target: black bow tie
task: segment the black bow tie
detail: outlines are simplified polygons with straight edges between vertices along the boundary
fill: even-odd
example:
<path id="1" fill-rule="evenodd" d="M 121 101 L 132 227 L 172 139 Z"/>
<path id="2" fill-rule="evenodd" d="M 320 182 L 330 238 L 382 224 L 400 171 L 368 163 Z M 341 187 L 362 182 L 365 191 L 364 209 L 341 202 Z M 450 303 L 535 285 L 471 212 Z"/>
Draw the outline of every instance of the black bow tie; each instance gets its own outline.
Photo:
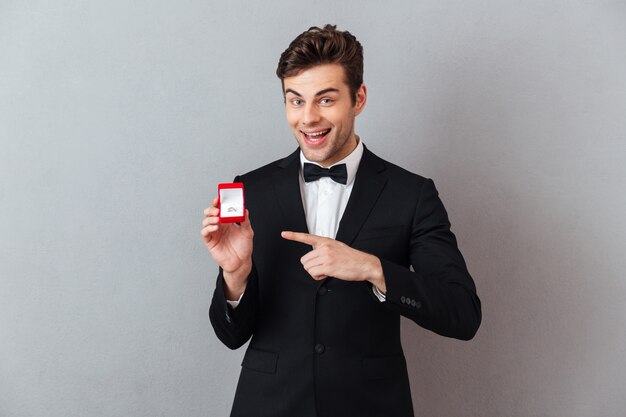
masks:
<path id="1" fill-rule="evenodd" d="M 319 166 L 315 164 L 308 163 L 304 163 L 303 174 L 305 182 L 309 182 L 314 181 L 326 176 L 329 177 L 336 182 L 343 184 L 347 184 L 347 171 L 346 164 L 342 164 L 334 166 L 330 168 L 324 168 Z"/>

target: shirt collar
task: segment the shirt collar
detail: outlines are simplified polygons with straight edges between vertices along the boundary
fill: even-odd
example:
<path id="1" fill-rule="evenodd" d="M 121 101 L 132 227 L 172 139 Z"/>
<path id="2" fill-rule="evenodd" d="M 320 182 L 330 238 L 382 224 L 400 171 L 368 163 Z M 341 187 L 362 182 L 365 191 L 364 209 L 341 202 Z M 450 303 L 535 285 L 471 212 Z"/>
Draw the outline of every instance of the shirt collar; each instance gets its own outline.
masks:
<path id="1" fill-rule="evenodd" d="M 357 140 L 358 142 L 356 148 L 347 156 L 341 160 L 328 167 L 329 168 L 333 166 L 345 163 L 347 171 L 348 176 L 346 186 L 351 185 L 353 182 L 357 172 L 359 164 L 363 154 L 364 150 L 362 142 L 357 135 Z M 304 163 L 311 163 L 319 166 L 319 164 L 315 162 L 310 161 L 305 157 L 303 152 L 300 150 L 300 173 L 302 173 Z"/>

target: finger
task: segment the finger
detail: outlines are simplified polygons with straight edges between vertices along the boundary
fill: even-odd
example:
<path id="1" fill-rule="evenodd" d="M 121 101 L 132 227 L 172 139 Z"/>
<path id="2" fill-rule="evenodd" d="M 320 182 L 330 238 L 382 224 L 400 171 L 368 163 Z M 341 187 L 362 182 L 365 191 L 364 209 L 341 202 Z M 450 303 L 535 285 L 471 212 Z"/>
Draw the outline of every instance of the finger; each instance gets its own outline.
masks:
<path id="1" fill-rule="evenodd" d="M 303 262 L 301 261 L 303 267 L 307 272 L 311 273 L 311 270 L 316 269 L 319 276 L 319 268 L 327 268 L 327 266 L 323 258 L 319 257 L 317 257 L 310 259 L 306 260 Z"/>
<path id="2" fill-rule="evenodd" d="M 249 217 L 249 211 L 247 208 L 245 211 L 245 215 L 244 222 L 241 223 L 241 227 L 245 229 L 251 230 L 252 229 Z"/>
<path id="3" fill-rule="evenodd" d="M 319 259 L 315 259 L 313 260 L 302 264 L 304 268 L 308 272 L 315 268 L 325 268 L 327 267 L 323 261 L 322 263 Z"/>
<path id="4" fill-rule="evenodd" d="M 318 263 L 322 261 L 318 258 L 320 258 L 320 254 L 318 250 L 313 250 L 301 257 L 300 261 L 303 265 L 310 264 L 313 262 L 317 261 Z"/>
<path id="5" fill-rule="evenodd" d="M 201 235 L 206 238 L 210 234 L 218 230 L 219 229 L 219 225 L 215 224 L 217 225 L 211 225 L 204 227 L 201 231 Z"/>
<path id="6" fill-rule="evenodd" d="M 213 216 L 210 217 L 205 217 L 202 222 L 202 226 L 205 227 L 209 225 L 213 225 L 221 223 L 219 217 Z"/>
<path id="7" fill-rule="evenodd" d="M 323 268 L 324 267 L 319 266 L 318 267 L 314 267 L 307 270 L 307 271 L 312 278 L 316 280 L 320 280 L 325 278 L 328 276 L 325 272 Z"/>
<path id="8" fill-rule="evenodd" d="M 314 247 L 321 244 L 328 239 L 328 238 L 306 233 L 287 231 L 282 231 L 281 236 L 285 239 L 298 242 L 303 243 L 310 245 Z"/>
<path id="9" fill-rule="evenodd" d="M 204 210 L 204 214 L 206 217 L 213 216 L 218 216 L 219 214 L 219 208 L 213 207 L 209 207 Z"/>

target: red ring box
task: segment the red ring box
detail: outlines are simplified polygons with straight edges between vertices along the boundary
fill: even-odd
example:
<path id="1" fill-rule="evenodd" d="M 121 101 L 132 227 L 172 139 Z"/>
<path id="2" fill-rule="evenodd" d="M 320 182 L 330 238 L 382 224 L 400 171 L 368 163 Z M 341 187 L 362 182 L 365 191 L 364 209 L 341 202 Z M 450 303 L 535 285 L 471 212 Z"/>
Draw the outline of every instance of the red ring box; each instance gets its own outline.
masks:
<path id="1" fill-rule="evenodd" d="M 245 218 L 244 184 L 240 182 L 236 183 L 224 183 L 218 184 L 218 202 L 220 223 L 226 223 L 243 222 Z"/>

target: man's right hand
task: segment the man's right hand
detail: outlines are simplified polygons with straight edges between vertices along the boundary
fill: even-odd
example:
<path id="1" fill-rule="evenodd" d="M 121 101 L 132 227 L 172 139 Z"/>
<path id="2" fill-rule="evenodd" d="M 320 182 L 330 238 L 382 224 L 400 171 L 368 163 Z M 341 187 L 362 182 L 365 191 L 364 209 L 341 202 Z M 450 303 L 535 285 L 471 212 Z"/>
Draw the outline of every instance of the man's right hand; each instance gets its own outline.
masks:
<path id="1" fill-rule="evenodd" d="M 217 197 L 212 201 L 212 206 L 205 209 L 201 232 L 205 245 L 215 261 L 224 270 L 225 295 L 228 300 L 237 300 L 245 290 L 247 284 L 247 280 L 252 268 L 253 230 L 250 223 L 248 210 L 246 210 L 244 222 L 239 224 L 233 223 L 219 223 L 219 209 L 217 205 Z"/>

